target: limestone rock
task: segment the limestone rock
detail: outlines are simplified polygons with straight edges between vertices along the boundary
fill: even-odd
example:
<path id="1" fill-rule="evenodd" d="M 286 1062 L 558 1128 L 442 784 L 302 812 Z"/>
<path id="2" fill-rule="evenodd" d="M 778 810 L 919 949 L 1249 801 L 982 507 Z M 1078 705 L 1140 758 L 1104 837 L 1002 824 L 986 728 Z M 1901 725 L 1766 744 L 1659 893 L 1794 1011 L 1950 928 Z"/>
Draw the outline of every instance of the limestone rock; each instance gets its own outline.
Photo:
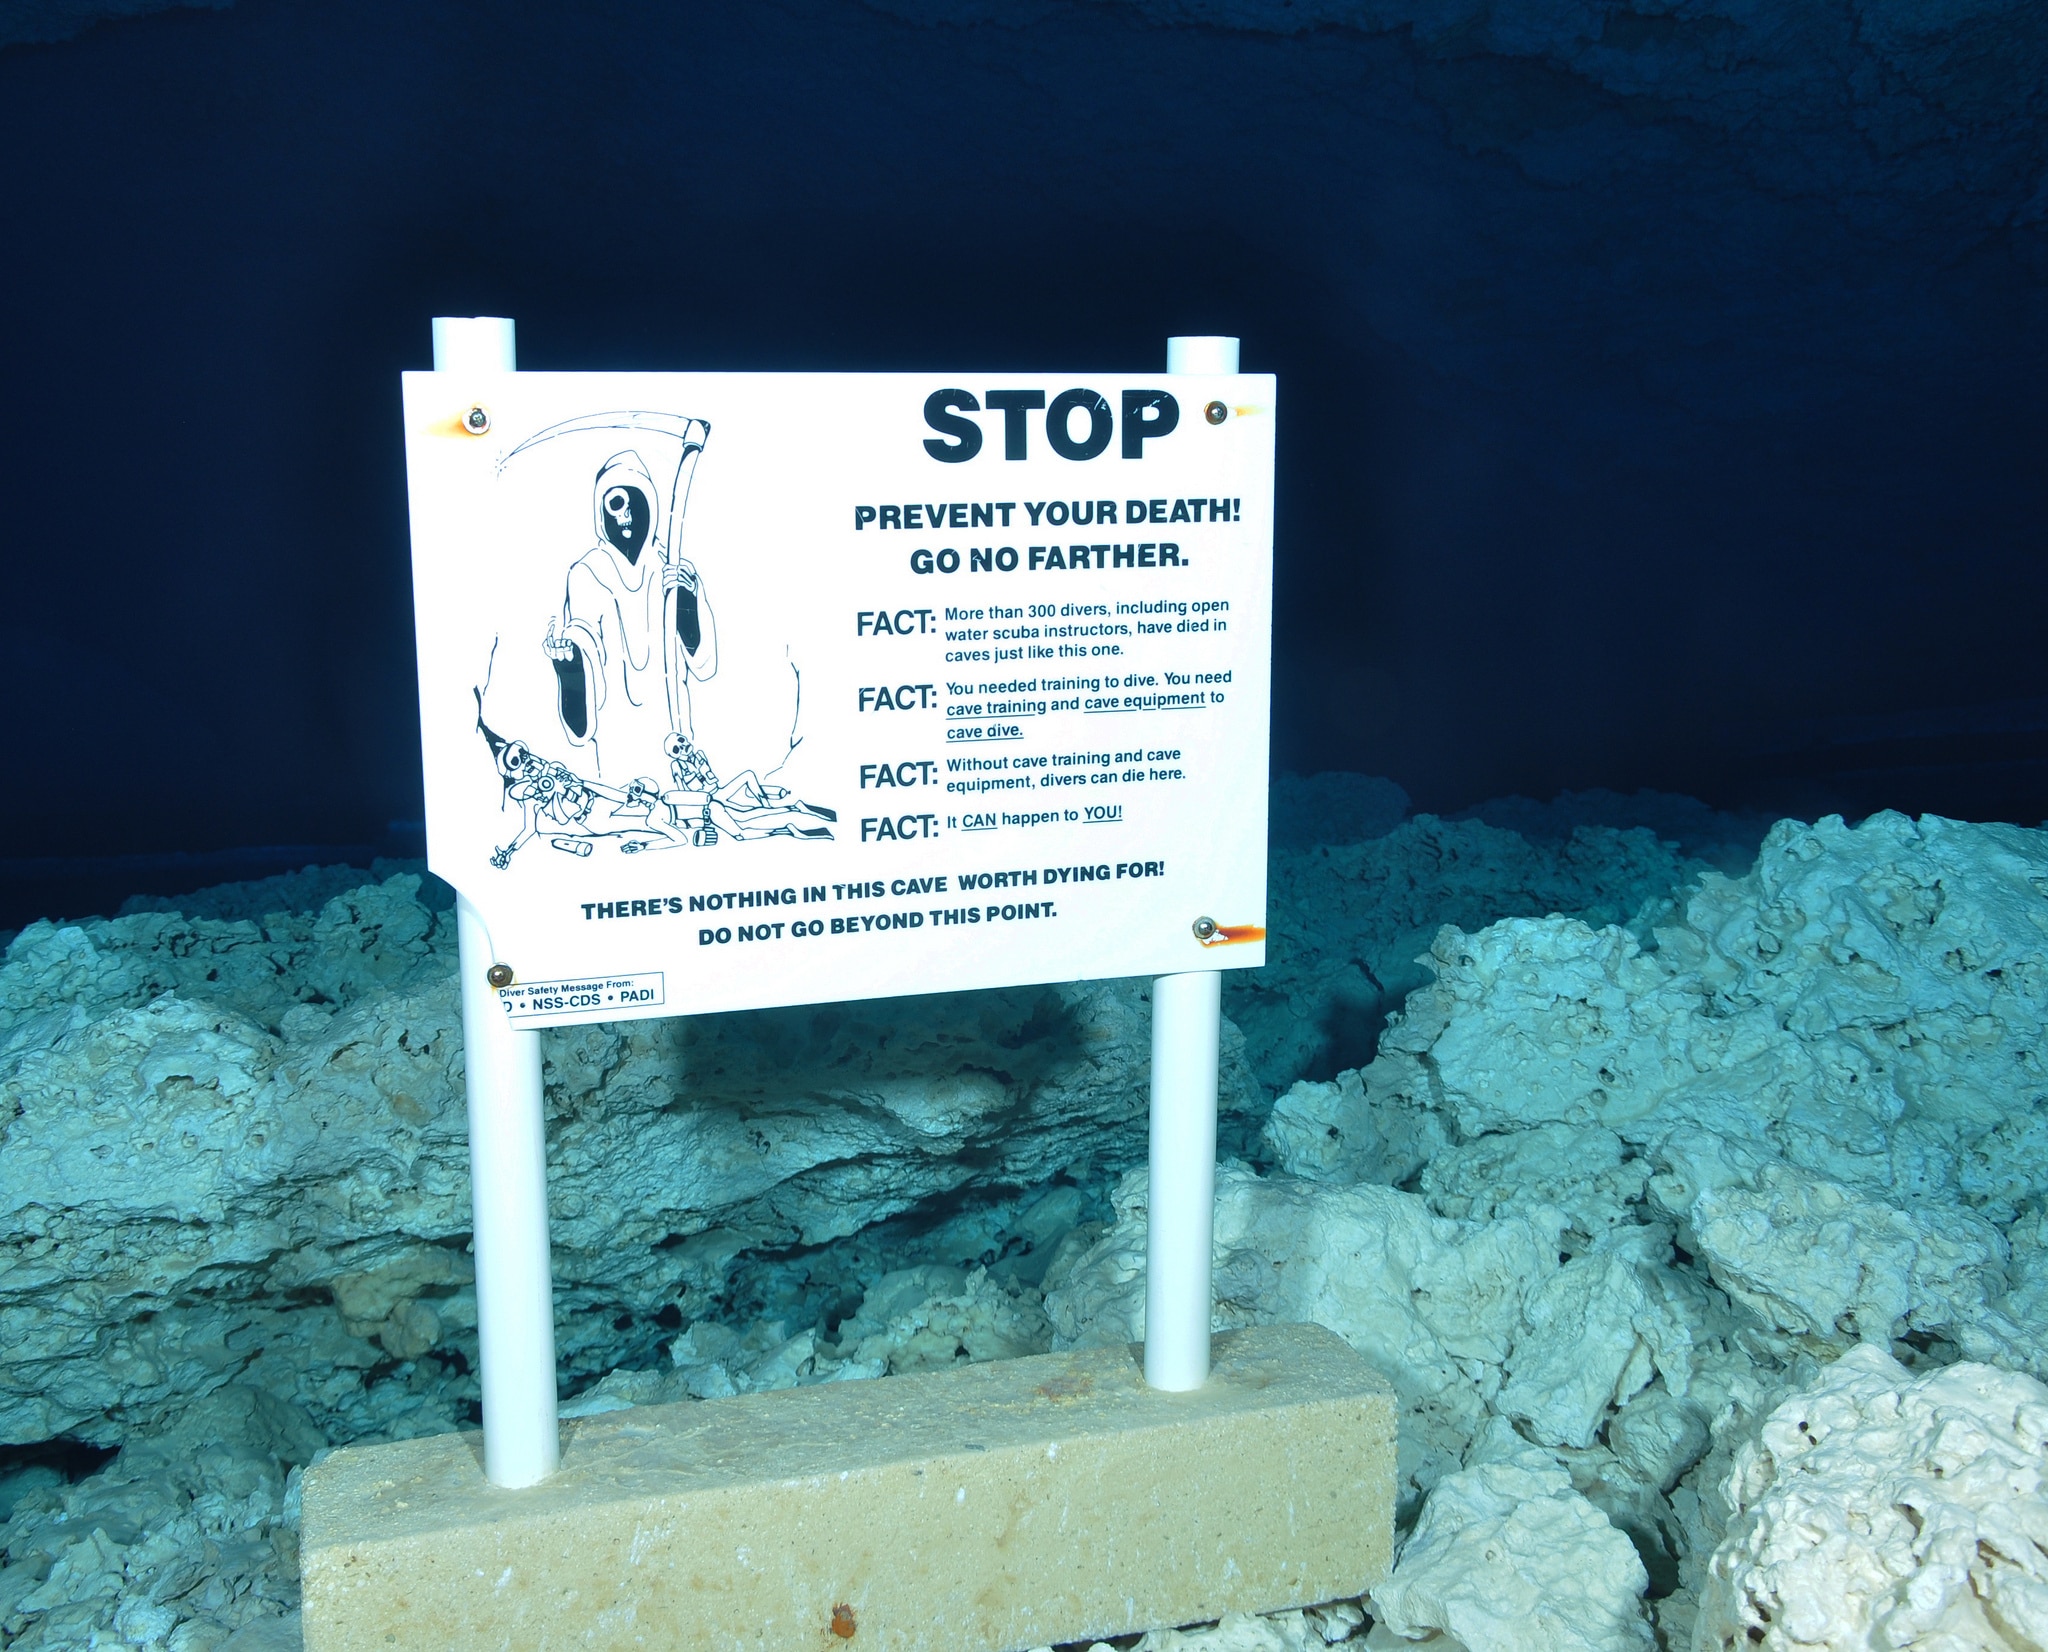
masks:
<path id="1" fill-rule="evenodd" d="M 1303 1094 L 1276 1108 L 1265 1138 L 1282 1165 L 1328 1180 L 1371 1179 L 1405 1167 L 1434 1124 L 1446 1139 L 1419 1178 L 1435 1209 L 1463 1215 L 1535 1198 L 1567 1210 L 1575 1248 L 1613 1227 L 1669 1217 L 1682 1247 L 1705 1260 L 1714 1283 L 1768 1324 L 1835 1353 L 1859 1338 L 1931 1337 L 2022 1368 L 2041 1369 L 2038 1290 L 2001 1231 L 2048 1195 L 2048 1156 L 2035 1145 L 2048 1113 L 2048 1078 L 2038 1054 L 2048 1003 L 2048 835 L 2021 829 L 1879 815 L 1852 830 L 1836 819 L 1774 827 L 1747 878 L 1705 873 L 1680 922 L 1660 927 L 1654 952 L 1629 932 L 1562 919 L 1507 919 L 1473 935 L 1446 928 L 1430 949 L 1436 980 L 1412 996 L 1355 1085 L 1339 1085 L 1318 1136 L 1316 1097 Z"/>
<path id="2" fill-rule="evenodd" d="M 1415 1187 L 1429 1211 L 1467 1224 L 1546 1211 L 1558 1217 L 1561 1266 L 1533 1281 L 1503 1358 L 1472 1373 L 1482 1426 L 1536 1442 L 1658 1571 L 1657 1622 L 1674 1645 L 1689 1640 L 1709 1557 L 1734 1514 L 1728 1475 L 1775 1404 L 1860 1340 L 1933 1366 L 1960 1355 L 2038 1374 L 2048 1342 L 2048 1271 L 2042 1213 L 2048 1162 L 2040 1143 L 2048 1086 L 2039 1055 L 2048 1009 L 2048 833 L 1881 815 L 1852 830 L 1838 820 L 1775 827 L 1747 877 L 1703 876 L 1681 916 L 1653 936 L 1561 918 L 1509 918 L 1473 935 L 1445 928 L 1429 950 L 1435 980 L 1411 995 L 1364 1072 L 1294 1089 L 1275 1106 L 1264 1141 L 1283 1168 L 1328 1186 L 1394 1181 Z"/>
<path id="3" fill-rule="evenodd" d="M 1370 1644 L 1617 1647 L 1687 1644 L 1775 1580 L 1800 1531 L 1890 1538 L 1825 1452 L 1795 1473 L 1765 1420 L 1800 1389 L 1885 1375 L 1845 1438 L 1860 1438 L 1950 1370 L 2015 1384 L 2048 1353 L 2048 833 L 1888 817 L 1775 828 L 1750 875 L 1701 874 L 1683 910 L 1646 893 L 1630 926 L 1527 916 L 1437 935 L 1367 1068 L 1291 1087 L 1264 1120 L 1260 1163 L 1219 1169 L 1215 1261 L 1219 1326 L 1308 1318 L 1336 1328 L 1390 1374 L 1402 1397 L 1402 1519 L 1415 1522 Z M 127 1444 L 111 1468 L 77 1485 L 9 1479 L 0 1626 L 60 1647 L 108 1639 L 211 1652 L 229 1635 L 289 1637 L 291 1590 L 264 1580 L 290 1543 L 290 1469 L 322 1440 L 455 1427 L 476 1393 L 458 1035 L 443 920 L 402 877 L 294 915 L 131 913 L 110 923 L 26 930 L 0 966 L 0 1419 L 18 1440 L 66 1432 Z M 1142 1336 L 1145 1187 L 1142 1159 L 1147 1017 L 1142 985 L 1112 983 L 555 1033 L 546 1044 L 560 1318 L 570 1415 Z M 1436 856 L 1445 889 L 1493 857 L 1514 902 L 1533 888 L 1508 848 L 1420 821 L 1399 847 L 1382 837 L 1302 861 L 1365 931 L 1402 934 L 1355 874 L 1374 866 L 1396 918 Z M 1362 1630 L 1363 1613 L 1245 1620 L 1155 1636 L 1158 1647 L 1308 1647 Z M 191 1398 L 240 1407 L 216 1432 L 267 1441 L 190 1471 L 153 1456 Z M 1579 837 L 1583 893 L 1650 885 L 1655 840 Z M 2037 1581 L 1998 1536 L 1977 1546 L 2008 1639 Z M 1257 1125 L 1263 1105 L 1234 1032 L 1226 1029 L 1226 1140 Z M 183 1594 L 158 1588 L 154 1541 L 216 1547 Z M 1257 1060 L 1286 1075 L 1308 1047 L 1280 1016 L 1262 1022 Z M 1906 1601 L 1935 1600 L 1954 1555 L 1937 1544 L 1910 1560 Z M 1999 1438 L 1973 1388 L 1927 1439 Z M 1315 1013 L 1331 973 L 1302 955 L 1290 1005 Z M 1731 1527 L 1762 1543 L 1708 1566 Z M 266 1422 L 240 1397 L 259 1390 L 287 1404 Z M 1659 876 L 1694 875 L 1664 849 Z"/>
<path id="4" fill-rule="evenodd" d="M 1311 1621 L 1308 1614 L 1297 1611 L 1266 1616 L 1232 1613 L 1213 1626 L 1150 1631 L 1138 1640 L 1132 1652 L 1319 1652 L 1328 1642 L 1319 1621 Z"/>
<path id="5" fill-rule="evenodd" d="M 1364 842 L 1274 849 L 1270 868 L 1268 965 L 1261 971 L 1226 976 L 1225 1008 L 1250 1039 L 1259 1081 L 1276 1092 L 1303 1078 L 1356 1065 L 1367 1056 L 1385 1018 L 1430 974 L 1418 958 L 1443 923 L 1476 930 L 1503 917 L 1566 913 L 1599 925 L 1660 922 L 1681 886 L 1705 870 L 1648 831 L 1583 826 L 1562 842 L 1540 842 L 1476 821 L 1449 822 L 1424 814 Z"/>
<path id="6" fill-rule="evenodd" d="M 0 1573 L 0 1632 L 24 1647 L 146 1646 L 185 1652 L 288 1647 L 297 1625 L 297 1472 L 326 1448 L 320 1432 L 300 1409 L 251 1387 L 231 1383 L 197 1400 L 158 1430 L 124 1448 L 109 1468 L 76 1485 L 41 1489 L 22 1499 L 0 1531 L 6 1566 Z"/>
<path id="7" fill-rule="evenodd" d="M 1649 1581 L 1634 1547 L 1595 1507 L 1573 1489 L 1569 1475 L 1540 1451 L 1522 1447 L 1449 1476 L 1436 1487 L 1387 1580 L 1372 1591 L 1371 1606 L 1378 1619 L 1368 1645 L 1391 1648 L 1415 1640 L 1462 1646 L 1469 1652 L 1648 1652 L 1655 1642 L 1637 1604 Z"/>
<path id="8" fill-rule="evenodd" d="M 1492 1404 L 1500 1414 L 1523 1423 L 1529 1436 L 1542 1444 L 1583 1448 L 1592 1445 L 1610 1415 L 1660 1374 L 1669 1392 L 1683 1398 L 1691 1380 L 1693 1327 L 1707 1318 L 1703 1292 L 1695 1281 L 1670 1268 L 1670 1234 L 1652 1226 L 1608 1230 L 1588 1253 L 1570 1259 L 1532 1293 L 1524 1308 L 1525 1323 L 1505 1364 L 1506 1380 Z"/>
<path id="9" fill-rule="evenodd" d="M 1652 1166 L 1615 1132 L 1599 1126 L 1579 1126 L 1560 1122 L 1481 1137 L 1435 1150 L 1420 1174 L 1420 1188 L 1434 1209 L 1445 1215 L 1482 1218 L 1537 1202 L 1557 1208 L 1568 1217 L 1567 1247 L 1577 1253 L 1614 1228 L 1644 1220 L 1643 1202 Z"/>
<path id="10" fill-rule="evenodd" d="M 1482 1224 L 1435 1217 L 1419 1197 L 1376 1186 L 1333 1188 L 1282 1177 L 1262 1178 L 1244 1166 L 1225 1164 L 1218 1172 L 1214 1263 L 1217 1327 L 1309 1320 L 1340 1333 L 1390 1378 L 1403 1402 L 1398 1458 L 1409 1505 L 1455 1465 L 1482 1425 L 1510 1351 L 1526 1329 L 1528 1303 L 1558 1271 L 1558 1215 L 1542 1210 Z M 1127 1173 L 1116 1193 L 1117 1222 L 1046 1296 L 1046 1308 L 1059 1348 L 1143 1338 L 1146 1173 Z"/>
<path id="11" fill-rule="evenodd" d="M 1607 1426 L 1607 1440 L 1618 1462 L 1640 1481 L 1669 1493 L 1685 1472 L 1704 1455 L 1711 1438 L 1707 1418 L 1698 1400 L 1678 1397 L 1660 1384 L 1644 1389 L 1622 1406 Z"/>
<path id="12" fill-rule="evenodd" d="M 1017 1357 L 1045 1351 L 1051 1346 L 1051 1328 L 1036 1292 L 1006 1292 L 990 1281 L 986 1269 L 963 1270 L 926 1264 L 886 1275 L 867 1291 L 857 1315 L 840 1327 L 840 1345 L 845 1357 L 865 1365 L 873 1364 L 890 1374 L 943 1367 L 966 1361 Z"/>
<path id="13" fill-rule="evenodd" d="M 1957 1337 L 2004 1291 L 2007 1247 L 1997 1228 L 1968 1209 L 1927 1204 L 1908 1211 L 1870 1200 L 1781 1164 L 1766 1164 L 1756 1173 L 1756 1185 L 1709 1188 L 1691 1206 L 1691 1230 L 1718 1283 L 1768 1324 L 1822 1340 L 1861 1336 L 1884 1344 L 1915 1331 Z"/>
<path id="14" fill-rule="evenodd" d="M 237 1375 L 296 1398 L 337 1438 L 454 1426 L 474 1399 L 468 1174 L 452 926 L 403 875 L 332 898 L 317 914 L 274 913 L 258 921 L 145 911 L 77 926 L 31 925 L 0 963 L 0 1441 L 36 1441 L 67 1433 L 103 1441 Z M 745 1251 L 821 1246 L 961 1189 L 1042 1186 L 1064 1173 L 1142 1157 L 1149 1016 L 1145 983 L 1115 982 L 562 1030 L 546 1035 L 550 1173 L 559 1339 L 568 1380 L 653 1361 L 670 1334 L 663 1313 L 703 1317 Z M 1262 1108 L 1234 1029 L 1226 1031 L 1225 1105 L 1243 1112 Z"/>
<path id="15" fill-rule="evenodd" d="M 1736 1455 L 1728 1492 L 1736 1519 L 1711 1563 L 1693 1643 L 1703 1652 L 1800 1647 L 1850 1652 L 1909 1646 L 1968 1648 L 2005 1652 L 2048 1645 L 2048 1387 L 2023 1376 L 1967 1362 L 1915 1376 L 1874 1346 L 1851 1350 L 1768 1418 L 1759 1440 Z"/>
<path id="16" fill-rule="evenodd" d="M 1750 1135 L 1795 1166 L 1850 1185 L 1957 1193 L 1993 1221 L 2007 1221 L 2048 1186 L 2048 1171 L 2012 1146 L 2032 1141 L 2048 1099 L 2033 1051 L 2048 999 L 2048 915 L 2036 880 L 2048 879 L 2048 844 L 2037 831 L 1880 815 L 1852 830 L 1835 820 L 1773 828 L 1753 873 L 1740 880 L 1705 873 L 1682 922 L 1660 928 L 1654 953 L 1627 932 L 1560 920 L 1506 920 L 1479 934 L 1442 933 L 1429 954 L 1437 976 L 1382 1043 L 1387 1066 L 1367 1073 L 1368 1094 L 1409 1095 L 1421 1056 L 1440 1085 L 1437 1103 L 1465 1138 L 1547 1122 L 1606 1126 L 1629 1140 L 1655 1140 L 1683 1123 L 1742 1139 Z"/>
<path id="17" fill-rule="evenodd" d="M 1402 1187 L 1443 1155 L 1450 1141 L 1449 1127 L 1438 1114 L 1385 1089 L 1369 1094 L 1359 1070 L 1349 1069 L 1327 1082 L 1299 1081 L 1276 1101 L 1263 1130 L 1264 1139 L 1281 1168 L 1304 1179 L 1345 1183 L 1359 1181 Z"/>

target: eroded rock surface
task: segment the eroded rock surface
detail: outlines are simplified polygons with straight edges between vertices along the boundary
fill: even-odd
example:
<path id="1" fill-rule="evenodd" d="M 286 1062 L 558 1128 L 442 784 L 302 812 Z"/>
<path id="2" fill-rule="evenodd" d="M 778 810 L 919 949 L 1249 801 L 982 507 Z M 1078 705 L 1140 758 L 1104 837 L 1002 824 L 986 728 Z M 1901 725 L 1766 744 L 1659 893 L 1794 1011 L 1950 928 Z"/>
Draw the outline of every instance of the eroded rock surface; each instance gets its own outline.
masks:
<path id="1" fill-rule="evenodd" d="M 278 913 L 258 923 L 155 912 L 21 933 L 0 965 L 0 1221 L 0 1442 L 70 1435 L 109 1443 L 191 1394 L 238 1379 L 301 1403 L 334 1438 L 454 1426 L 463 1394 L 429 1356 L 473 1354 L 468 1181 L 451 924 L 419 901 L 417 877 L 403 875 L 332 900 L 316 915 Z M 569 1378 L 647 1359 L 670 1334 L 660 1312 L 695 1318 L 716 1304 L 740 1252 L 823 1245 L 960 1188 L 1033 1186 L 1142 1155 L 1149 1008 L 1143 983 L 1117 982 L 564 1030 L 546 1038 L 551 1200 L 562 1353 Z M 1259 1099 L 1233 1030 L 1225 1052 L 1227 1105 L 1256 1111 Z"/>
<path id="2" fill-rule="evenodd" d="M 1603 1606 L 1529 1640 L 1482 1608 L 1514 1591 L 1516 1544 L 1480 1542 L 1508 1571 L 1468 1596 L 1445 1580 L 1472 1572 L 1455 1534 L 1489 1527 L 1432 1515 L 1438 1496 L 1475 1494 L 1474 1468 L 1535 1450 L 1643 1561 L 1655 1625 L 1669 1645 L 1687 1645 L 1707 1563 L 1744 1501 L 1731 1469 L 1777 1403 L 1859 1345 L 1892 1352 L 1927 1373 L 1962 1358 L 2038 1373 L 2043 1357 L 2044 1029 L 2048 1029 L 2048 833 L 1881 815 L 1852 830 L 1838 820 L 1775 827 L 1748 877 L 1709 874 L 1654 938 L 1562 917 L 1506 920 L 1472 934 L 1446 927 L 1429 953 L 1436 979 L 1409 997 L 1368 1068 L 1282 1096 L 1264 1131 L 1278 1174 L 1227 1166 L 1218 1181 L 1218 1320 L 1313 1318 L 1338 1330 L 1385 1368 L 1402 1394 L 1404 1500 L 1420 1516 L 1396 1577 L 1437 1579 L 1388 1596 L 1374 1636 L 1444 1634 L 1471 1648 L 1646 1644 L 1643 1613 Z M 1134 1334 L 1142 1313 L 1144 1187 L 1134 1175 L 1118 1190 L 1115 1224 L 1052 1283 L 1047 1310 L 1062 1341 Z M 1565 1553 L 1592 1528 L 1568 1501 L 1542 1524 Z"/>
<path id="3" fill-rule="evenodd" d="M 1884 816 L 1774 828 L 1751 874 L 1727 878 L 1625 834 L 1573 839 L 1613 923 L 1528 915 L 1529 882 L 1500 897 L 1525 914 L 1438 934 L 1368 1067 L 1298 1084 L 1307 1041 L 1232 1043 L 1228 1099 L 1250 1155 L 1218 1173 L 1218 1324 L 1316 1319 L 1371 1355 L 1402 1395 L 1402 1550 L 1376 1601 L 1157 1634 L 1154 1647 L 1289 1649 L 1348 1639 L 1493 1652 L 1755 1644 L 1751 1630 L 1859 1649 L 1908 1602 L 1955 1645 L 2034 1645 L 2036 1402 L 2048 1321 L 2048 833 Z M 23 933 L 0 971 L 1 1184 L 14 1234 L 0 1264 L 0 1393 L 16 1440 L 63 1434 L 126 1443 L 112 1467 L 74 1485 L 32 1468 L 10 1479 L 0 1628 L 52 1648 L 113 1636 L 210 1652 L 222 1635 L 288 1637 L 289 1469 L 326 1440 L 453 1426 L 473 1398 L 459 1055 L 442 922 L 403 877 L 261 923 L 160 913 Z M 1116 984 L 565 1033 L 547 1045 L 564 1347 L 579 1412 L 946 1365 L 1143 1334 L 1145 1007 L 1139 986 Z M 1419 911 L 1422 863 L 1497 850 L 1490 827 L 1422 822 L 1348 847 L 1409 858 L 1374 918 L 1360 859 L 1321 858 L 1325 905 L 1391 937 Z M 192 1396 L 284 1408 L 218 1426 L 258 1442 L 215 1468 L 166 1468 L 164 1432 Z M 187 1543 L 217 1555 L 188 1580 L 163 1557 Z M 1254 1063 L 1292 1084 L 1266 1115 Z M 1825 1414 L 1836 1445 L 1799 1444 Z"/>
<path id="4" fill-rule="evenodd" d="M 1582 826 L 1557 839 L 1534 839 L 1475 820 L 1452 822 L 1424 815 L 1360 841 L 1276 848 L 1270 860 L 1268 966 L 1226 977 L 1226 1012 L 1245 1031 L 1258 1079 L 1275 1092 L 1304 1077 L 1354 1065 L 1368 1056 L 1385 1018 L 1432 975 L 1423 955 L 1445 923 L 1476 930 L 1507 916 L 1564 914 L 1598 926 L 1630 924 L 1643 936 L 1672 913 L 1677 891 L 1708 868 L 1648 830 Z"/>
<path id="5" fill-rule="evenodd" d="M 1735 1521 L 1712 1561 L 1704 1584 L 1695 1646 L 1702 1652 L 1819 1648 L 1839 1652 L 1931 1645 L 2008 1652 L 2048 1645 L 2048 1386 L 2014 1373 L 1967 1362 L 1915 1375 L 1872 1344 L 1844 1354 L 1810 1387 L 1781 1405 L 1736 1455 L 1726 1491 Z"/>

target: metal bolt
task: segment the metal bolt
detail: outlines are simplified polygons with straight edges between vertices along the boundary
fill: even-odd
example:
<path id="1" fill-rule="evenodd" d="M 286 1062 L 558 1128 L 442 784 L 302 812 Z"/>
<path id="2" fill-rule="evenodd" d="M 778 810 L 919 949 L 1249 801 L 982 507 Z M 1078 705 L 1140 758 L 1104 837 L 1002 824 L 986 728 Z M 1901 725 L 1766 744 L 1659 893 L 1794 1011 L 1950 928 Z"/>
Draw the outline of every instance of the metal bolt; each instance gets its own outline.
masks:
<path id="1" fill-rule="evenodd" d="M 1206 944 L 1218 934 L 1220 927 L 1213 918 L 1207 916 L 1197 917 L 1192 926 L 1192 932 L 1197 940 Z"/>
<path id="2" fill-rule="evenodd" d="M 511 967 L 502 963 L 495 963 L 486 971 L 486 979 L 491 987 L 501 989 L 510 986 L 514 980 L 514 972 Z"/>
<path id="3" fill-rule="evenodd" d="M 491 417 L 487 409 L 480 405 L 474 405 L 466 414 L 463 421 L 466 429 L 473 434 L 482 435 L 491 428 Z"/>
<path id="4" fill-rule="evenodd" d="M 1211 401 L 1204 409 L 1204 417 L 1211 425 L 1221 425 L 1229 415 L 1229 408 L 1222 401 Z"/>

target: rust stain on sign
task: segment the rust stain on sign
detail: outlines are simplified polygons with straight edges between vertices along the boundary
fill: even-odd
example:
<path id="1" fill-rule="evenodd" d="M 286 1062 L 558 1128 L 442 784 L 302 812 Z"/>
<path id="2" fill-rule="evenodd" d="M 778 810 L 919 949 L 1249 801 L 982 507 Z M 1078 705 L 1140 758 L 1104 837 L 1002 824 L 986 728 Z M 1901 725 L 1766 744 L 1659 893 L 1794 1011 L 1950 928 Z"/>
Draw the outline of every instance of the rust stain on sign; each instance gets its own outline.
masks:
<path id="1" fill-rule="evenodd" d="M 429 434 L 436 436 L 477 437 L 488 433 L 491 426 L 491 419 L 488 410 L 479 405 L 473 405 L 450 417 L 435 421 L 427 427 Z"/>

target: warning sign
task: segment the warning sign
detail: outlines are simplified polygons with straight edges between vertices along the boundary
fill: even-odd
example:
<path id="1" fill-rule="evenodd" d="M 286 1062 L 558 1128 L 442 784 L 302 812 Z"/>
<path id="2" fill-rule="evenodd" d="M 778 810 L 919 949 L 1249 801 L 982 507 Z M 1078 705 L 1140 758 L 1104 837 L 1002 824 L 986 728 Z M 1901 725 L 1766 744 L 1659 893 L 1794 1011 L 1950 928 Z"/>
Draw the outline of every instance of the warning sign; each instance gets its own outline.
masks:
<path id="1" fill-rule="evenodd" d="M 1260 376 L 413 374 L 405 390 L 430 865 L 475 904 L 512 979 L 500 1001 L 525 1026 L 1059 980 L 1249 966 L 1263 962 L 1274 381 Z"/>

